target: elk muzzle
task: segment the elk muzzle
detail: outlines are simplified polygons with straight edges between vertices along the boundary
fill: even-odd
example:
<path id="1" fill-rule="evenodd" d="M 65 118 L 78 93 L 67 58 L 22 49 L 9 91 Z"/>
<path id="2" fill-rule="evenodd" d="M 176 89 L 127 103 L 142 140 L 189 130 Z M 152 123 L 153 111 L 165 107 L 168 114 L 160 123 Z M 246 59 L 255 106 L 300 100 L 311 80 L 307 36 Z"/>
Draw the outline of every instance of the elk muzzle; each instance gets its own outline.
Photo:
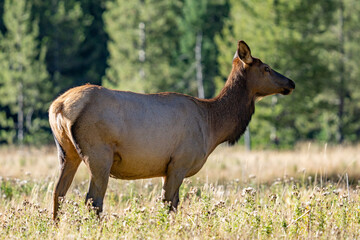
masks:
<path id="1" fill-rule="evenodd" d="M 280 93 L 284 95 L 289 95 L 295 88 L 295 84 L 292 80 L 273 70 L 273 71 L 275 74 L 277 82 L 282 89 L 282 91 Z"/>

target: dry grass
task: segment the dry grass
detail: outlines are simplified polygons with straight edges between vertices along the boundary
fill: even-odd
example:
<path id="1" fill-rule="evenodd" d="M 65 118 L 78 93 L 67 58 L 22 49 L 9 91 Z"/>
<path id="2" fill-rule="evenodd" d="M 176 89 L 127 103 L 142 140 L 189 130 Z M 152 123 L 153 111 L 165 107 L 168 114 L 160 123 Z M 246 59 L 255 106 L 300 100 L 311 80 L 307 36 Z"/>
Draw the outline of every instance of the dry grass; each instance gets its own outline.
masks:
<path id="1" fill-rule="evenodd" d="M 223 145 L 217 148 L 210 156 L 207 162 L 200 172 L 193 177 L 197 178 L 201 178 L 207 181 L 216 182 L 230 181 L 236 179 L 242 182 L 246 182 L 250 181 L 259 183 L 273 182 L 276 178 L 292 177 L 296 178 L 303 177 L 304 175 L 313 177 L 315 181 L 320 182 L 330 178 L 334 181 L 343 180 L 344 174 L 347 173 L 351 182 L 356 184 L 355 180 L 360 178 L 360 146 L 339 146 L 327 147 L 327 145 L 315 145 L 310 143 L 298 146 L 296 150 L 290 151 L 255 151 L 247 152 L 240 146 L 230 147 Z M 52 178 L 58 175 L 59 165 L 55 147 L 29 148 L 20 149 L 13 147 L 2 147 L 0 150 L 0 176 L 4 177 L 19 178 L 24 178 L 25 175 L 29 175 L 33 178 L 37 179 Z M 88 175 L 86 167 L 82 163 L 75 177 L 76 184 L 87 179 Z"/>
<path id="2" fill-rule="evenodd" d="M 346 172 L 352 182 L 360 178 L 360 150 L 359 146 L 337 146 L 329 147 L 326 145 L 317 145 L 309 143 L 300 145 L 294 151 L 256 151 L 248 152 L 240 147 L 230 147 L 222 146 L 213 153 L 204 167 L 197 176 L 200 177 L 207 177 L 213 180 L 227 181 L 233 179 L 238 179 L 243 182 L 249 181 L 249 177 L 254 178 L 257 183 L 273 182 L 277 178 L 291 177 L 298 178 L 305 176 L 310 176 L 316 181 L 320 183 L 324 180 L 329 178 L 335 181 L 342 180 Z"/>
<path id="3" fill-rule="evenodd" d="M 134 181 L 110 181 L 105 200 L 104 213 L 101 219 L 97 218 L 93 212 L 87 210 L 83 204 L 88 182 L 87 169 L 82 165 L 77 174 L 76 180 L 63 203 L 60 213 L 60 222 L 56 225 L 51 219 L 51 200 L 55 177 L 59 174 L 55 148 L 28 149 L 0 148 L 0 239 L 158 239 L 249 239 L 253 238 L 268 239 L 278 238 L 301 239 L 337 239 L 341 238 L 360 239 L 360 189 L 357 185 L 359 160 L 357 147 L 332 147 L 304 145 L 293 151 L 280 152 L 272 151 L 262 151 L 246 152 L 242 148 L 222 146 L 216 150 L 202 170 L 196 175 L 183 183 L 180 193 L 181 202 L 177 214 L 169 214 L 167 208 L 159 199 L 161 184 L 158 178 Z M 354 185 L 349 187 L 343 176 L 346 172 Z M 326 180 L 330 175 L 333 181 Z"/>

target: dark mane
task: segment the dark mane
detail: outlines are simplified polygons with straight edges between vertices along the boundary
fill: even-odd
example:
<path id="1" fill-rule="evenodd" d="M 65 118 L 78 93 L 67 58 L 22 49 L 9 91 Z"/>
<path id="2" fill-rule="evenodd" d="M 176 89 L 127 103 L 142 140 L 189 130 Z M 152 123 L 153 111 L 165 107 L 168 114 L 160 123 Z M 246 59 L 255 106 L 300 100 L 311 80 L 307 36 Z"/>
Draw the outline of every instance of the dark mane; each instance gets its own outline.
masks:
<path id="1" fill-rule="evenodd" d="M 237 90 L 232 92 L 234 98 L 238 99 L 238 101 L 234 101 L 233 105 L 236 104 L 237 111 L 234 112 L 237 113 L 233 115 L 234 120 L 237 124 L 235 129 L 229 137 L 227 141 L 229 145 L 233 145 L 238 142 L 238 141 L 245 131 L 250 121 L 255 110 L 255 104 L 253 100 L 248 104 L 246 100 L 248 100 L 247 94 L 247 87 L 244 69 L 240 70 L 230 76 L 233 78 L 231 79 L 235 84 Z"/>
<path id="2" fill-rule="evenodd" d="M 255 111 L 254 110 L 255 108 L 254 103 L 253 101 L 250 107 L 251 108 L 245 109 L 247 111 L 238 116 L 238 124 L 232 135 L 231 135 L 227 141 L 227 142 L 229 145 L 233 145 L 238 142 L 238 141 L 244 133 L 245 132 L 248 125 L 251 120 L 252 116 Z"/>
<path id="3" fill-rule="evenodd" d="M 234 145 L 245 131 L 250 121 L 255 109 L 254 100 L 250 98 L 246 80 L 246 73 L 239 59 L 234 59 L 233 68 L 228 78 L 224 87 L 218 96 L 212 101 L 216 106 L 214 118 L 215 125 L 214 128 L 226 128 L 231 126 L 231 133 L 228 133 L 226 137 L 221 142 L 228 142 L 229 145 Z"/>

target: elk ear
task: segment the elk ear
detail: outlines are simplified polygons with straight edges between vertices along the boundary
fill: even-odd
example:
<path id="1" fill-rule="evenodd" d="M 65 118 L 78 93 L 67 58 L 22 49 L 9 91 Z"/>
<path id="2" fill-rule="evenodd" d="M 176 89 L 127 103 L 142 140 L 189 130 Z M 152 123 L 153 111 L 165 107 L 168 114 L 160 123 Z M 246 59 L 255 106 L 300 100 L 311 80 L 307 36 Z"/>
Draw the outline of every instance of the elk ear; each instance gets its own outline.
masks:
<path id="1" fill-rule="evenodd" d="M 252 58 L 250 49 L 247 44 L 243 41 L 242 40 L 238 42 L 238 48 L 237 52 L 239 57 L 243 62 L 247 64 L 251 64 L 253 62 L 253 58 Z"/>

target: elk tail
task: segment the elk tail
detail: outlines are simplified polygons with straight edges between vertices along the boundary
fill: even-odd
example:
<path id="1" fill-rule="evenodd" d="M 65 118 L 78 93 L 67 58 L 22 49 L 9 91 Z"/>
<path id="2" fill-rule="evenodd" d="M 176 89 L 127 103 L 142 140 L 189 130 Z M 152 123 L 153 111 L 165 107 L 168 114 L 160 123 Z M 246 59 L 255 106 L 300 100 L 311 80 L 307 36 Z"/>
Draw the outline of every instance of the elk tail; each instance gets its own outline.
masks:
<path id="1" fill-rule="evenodd" d="M 64 137 L 69 139 L 71 143 L 81 158 L 81 151 L 73 136 L 72 131 L 72 126 L 73 124 L 71 120 L 66 118 L 66 116 L 64 116 L 64 106 L 62 102 L 56 101 L 50 106 L 49 113 L 49 120 L 52 131 L 56 144 L 59 149 L 62 149 L 62 143 L 58 141 L 64 138 Z"/>

